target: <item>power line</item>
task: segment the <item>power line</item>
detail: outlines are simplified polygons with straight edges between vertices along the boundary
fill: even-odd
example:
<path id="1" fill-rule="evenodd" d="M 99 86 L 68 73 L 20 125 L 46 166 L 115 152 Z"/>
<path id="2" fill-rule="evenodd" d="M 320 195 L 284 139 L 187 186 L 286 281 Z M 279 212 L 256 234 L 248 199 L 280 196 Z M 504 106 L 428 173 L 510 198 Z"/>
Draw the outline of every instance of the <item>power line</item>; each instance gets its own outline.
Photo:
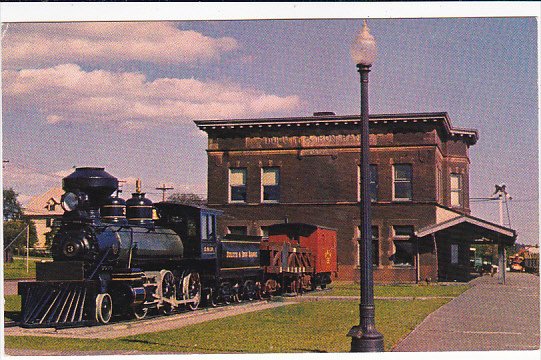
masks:
<path id="1" fill-rule="evenodd" d="M 173 187 L 166 187 L 166 186 L 164 183 L 161 187 L 157 187 L 154 189 L 159 190 L 163 191 L 162 192 L 162 201 L 165 202 L 165 194 L 167 190 L 171 190 L 175 188 Z"/>

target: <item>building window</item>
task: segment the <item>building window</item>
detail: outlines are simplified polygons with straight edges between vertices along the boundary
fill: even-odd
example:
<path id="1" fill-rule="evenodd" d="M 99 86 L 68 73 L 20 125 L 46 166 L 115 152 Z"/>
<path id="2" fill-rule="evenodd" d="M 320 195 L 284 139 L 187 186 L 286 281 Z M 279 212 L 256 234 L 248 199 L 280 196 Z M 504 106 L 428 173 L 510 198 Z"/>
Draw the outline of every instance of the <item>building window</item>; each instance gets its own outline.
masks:
<path id="1" fill-rule="evenodd" d="M 373 257 L 372 262 L 374 266 L 378 266 L 379 264 L 379 230 L 378 226 L 372 226 L 371 230 L 372 234 L 372 255 Z"/>
<path id="2" fill-rule="evenodd" d="M 204 240 L 215 240 L 215 215 L 209 214 L 202 214 L 201 217 L 201 238 Z"/>
<path id="3" fill-rule="evenodd" d="M 261 226 L 261 235 L 264 239 L 268 239 L 269 235 L 269 226 Z"/>
<path id="4" fill-rule="evenodd" d="M 393 227 L 393 243 L 395 251 L 391 258 L 394 266 L 401 267 L 409 267 L 413 266 L 415 253 L 414 248 L 414 244 L 411 238 L 414 232 L 414 227 L 412 226 L 397 225 Z"/>
<path id="5" fill-rule="evenodd" d="M 244 168 L 231 168 L 229 173 L 230 195 L 230 202 L 246 202 L 247 199 L 246 194 L 246 186 L 247 170 Z"/>
<path id="6" fill-rule="evenodd" d="M 397 225 L 393 226 L 393 237 L 395 238 L 408 239 L 414 234 L 414 227 L 410 225 Z"/>
<path id="7" fill-rule="evenodd" d="M 261 181 L 262 185 L 262 202 L 279 202 L 280 198 L 280 169 L 275 167 L 270 167 L 268 168 L 262 168 L 262 179 Z"/>
<path id="8" fill-rule="evenodd" d="M 442 199 L 442 195 L 443 191 L 442 192 L 443 184 L 443 179 L 442 181 L 443 176 L 441 168 L 438 167 L 437 169 L 436 176 L 436 202 L 441 203 Z"/>
<path id="9" fill-rule="evenodd" d="M 458 244 L 451 244 L 451 264 L 458 264 L 459 251 L 459 247 Z"/>
<path id="10" fill-rule="evenodd" d="M 378 266 L 379 264 L 379 230 L 378 226 L 373 226 L 371 227 L 372 239 L 372 260 L 373 266 Z M 360 266 L 360 247 L 361 235 L 360 237 L 361 231 L 360 226 L 357 228 L 359 236 L 357 238 L 357 265 Z"/>
<path id="11" fill-rule="evenodd" d="M 230 234 L 235 235 L 247 235 L 247 227 L 245 226 L 228 226 L 228 230 Z"/>
<path id="12" fill-rule="evenodd" d="M 462 175 L 460 174 L 456 174 L 452 173 L 454 174 L 450 174 L 451 199 L 451 206 L 454 207 L 461 207 L 462 205 Z"/>
<path id="13" fill-rule="evenodd" d="M 378 198 L 378 167 L 374 164 L 370 164 L 370 181 L 369 185 L 370 197 L 371 202 L 376 202 Z M 361 189 L 361 175 L 360 166 L 358 166 L 357 169 L 358 170 L 357 175 L 358 182 L 357 185 L 357 200 L 360 201 Z"/>
<path id="14" fill-rule="evenodd" d="M 412 200 L 412 164 L 397 164 L 393 166 L 393 200 L 404 201 L 408 201 Z"/>

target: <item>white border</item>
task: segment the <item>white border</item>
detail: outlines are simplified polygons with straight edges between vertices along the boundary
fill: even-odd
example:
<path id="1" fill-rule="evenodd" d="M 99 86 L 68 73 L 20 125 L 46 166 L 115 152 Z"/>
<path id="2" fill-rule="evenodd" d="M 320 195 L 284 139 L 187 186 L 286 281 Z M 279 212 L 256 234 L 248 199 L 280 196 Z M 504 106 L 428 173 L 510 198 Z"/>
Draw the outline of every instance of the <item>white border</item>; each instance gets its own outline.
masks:
<path id="1" fill-rule="evenodd" d="M 327 2 L 309 3 L 283 2 L 255 3 L 161 3 L 150 2 L 144 3 L 5 3 L 0 3 L 0 21 L 5 22 L 68 21 L 127 21 L 136 19 L 145 21 L 162 20 L 217 20 L 312 19 L 391 18 L 474 17 L 510 17 L 537 16 L 541 13 L 541 3 L 537 2 L 434 2 L 430 3 L 420 2 L 398 3 L 331 3 Z"/>

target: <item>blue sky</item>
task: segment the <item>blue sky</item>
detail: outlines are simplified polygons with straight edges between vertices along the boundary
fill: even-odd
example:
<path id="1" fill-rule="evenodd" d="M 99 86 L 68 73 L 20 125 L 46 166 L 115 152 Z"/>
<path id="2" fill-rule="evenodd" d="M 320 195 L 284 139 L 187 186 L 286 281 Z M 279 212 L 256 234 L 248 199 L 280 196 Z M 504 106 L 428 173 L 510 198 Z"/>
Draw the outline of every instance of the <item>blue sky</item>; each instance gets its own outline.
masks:
<path id="1" fill-rule="evenodd" d="M 212 118 L 310 115 L 315 111 L 333 111 L 338 114 L 358 114 L 359 93 L 358 76 L 349 54 L 350 44 L 361 25 L 360 20 L 342 20 L 198 21 L 120 24 L 11 24 L 3 29 L 3 158 L 9 160 L 3 172 L 4 186 L 13 186 L 25 199 L 57 185 L 72 166 L 100 165 L 117 177 L 128 180 L 127 192 L 133 191 L 133 179 L 141 176 L 144 189 L 157 199 L 155 187 L 165 182 L 175 187 L 175 191 L 206 192 L 206 136 L 193 125 L 193 119 Z M 497 183 L 505 183 L 513 199 L 510 204 L 511 224 L 519 233 L 519 242 L 534 243 L 538 241 L 538 128 L 537 18 L 446 18 L 442 19 L 371 19 L 368 24 L 378 44 L 378 57 L 371 72 L 370 105 L 372 113 L 448 112 L 454 126 L 479 129 L 480 141 L 471 148 L 470 197 L 489 197 Z M 498 222 L 497 202 L 472 204 L 472 215 Z"/>

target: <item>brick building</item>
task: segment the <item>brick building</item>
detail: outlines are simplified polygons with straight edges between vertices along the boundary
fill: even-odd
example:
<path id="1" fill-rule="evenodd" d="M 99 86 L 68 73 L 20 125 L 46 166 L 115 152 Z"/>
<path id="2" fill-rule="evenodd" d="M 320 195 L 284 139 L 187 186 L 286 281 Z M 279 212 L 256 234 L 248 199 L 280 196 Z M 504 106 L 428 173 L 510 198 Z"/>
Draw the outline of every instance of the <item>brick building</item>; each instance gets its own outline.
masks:
<path id="1" fill-rule="evenodd" d="M 338 229 L 338 258 L 340 279 L 351 279 L 358 275 L 359 253 L 359 116 L 338 116 L 331 113 L 316 113 L 308 117 L 261 119 L 212 120 L 196 121 L 197 126 L 208 134 L 208 206 L 225 211 L 219 225 L 221 233 L 234 232 L 265 236 L 267 226 L 284 221 L 313 223 Z M 469 274 L 469 246 L 475 242 L 485 242 L 502 245 L 514 243 L 516 236 L 515 231 L 471 216 L 469 205 L 469 149 L 478 139 L 478 131 L 453 127 L 447 113 L 370 115 L 370 141 L 372 220 L 374 259 L 374 277 L 377 282 L 413 282 L 425 280 L 465 280 Z"/>

